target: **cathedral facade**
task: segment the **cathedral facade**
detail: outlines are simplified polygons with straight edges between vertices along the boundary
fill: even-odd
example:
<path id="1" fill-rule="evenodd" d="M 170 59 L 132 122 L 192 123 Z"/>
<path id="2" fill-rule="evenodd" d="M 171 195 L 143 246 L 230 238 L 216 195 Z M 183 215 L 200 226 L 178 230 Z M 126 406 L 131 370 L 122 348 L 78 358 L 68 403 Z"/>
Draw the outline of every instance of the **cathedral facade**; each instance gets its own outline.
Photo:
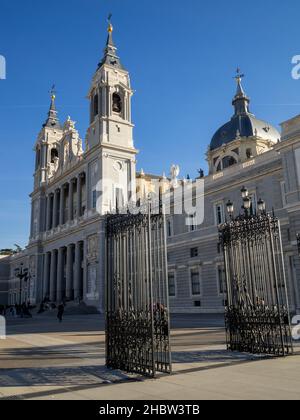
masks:
<path id="1" fill-rule="evenodd" d="M 131 103 L 133 92 L 128 71 L 122 65 L 113 41 L 113 26 L 109 25 L 107 42 L 103 57 L 93 78 L 89 92 L 90 122 L 84 145 L 71 118 L 60 124 L 53 91 L 48 117 L 37 138 L 35 145 L 36 158 L 33 191 L 31 195 L 32 206 L 30 238 L 25 251 L 0 261 L 0 304 L 14 304 L 27 300 L 36 305 L 46 298 L 55 303 L 62 301 L 83 302 L 103 313 L 105 290 L 105 216 L 116 204 L 121 207 L 154 191 L 158 180 L 166 196 L 173 190 L 193 181 L 178 178 L 178 168 L 173 167 L 171 178 L 136 172 L 136 158 L 138 151 L 134 148 Z M 226 220 L 226 203 L 230 200 L 234 203 L 236 215 L 240 210 L 240 192 L 243 186 L 247 188 L 251 201 L 252 211 L 256 210 L 260 198 L 264 199 L 270 212 L 274 210 L 281 221 L 286 271 L 291 309 L 300 313 L 300 260 L 297 249 L 296 236 L 300 231 L 300 116 L 296 117 L 282 124 L 282 132 L 254 116 L 250 110 L 250 101 L 242 86 L 242 74 L 236 76 L 237 90 L 232 102 L 234 110 L 232 118 L 216 132 L 208 148 L 207 157 L 209 172 L 207 176 L 200 170 L 200 179 L 204 184 L 204 221 L 199 225 L 193 214 L 168 214 L 167 219 L 169 277 L 169 292 L 172 312 L 181 313 L 215 313 L 224 311 L 223 261 L 218 238 L 218 226 Z M 15 271 L 21 267 L 28 269 L 29 275 L 28 281 L 22 285 Z"/>

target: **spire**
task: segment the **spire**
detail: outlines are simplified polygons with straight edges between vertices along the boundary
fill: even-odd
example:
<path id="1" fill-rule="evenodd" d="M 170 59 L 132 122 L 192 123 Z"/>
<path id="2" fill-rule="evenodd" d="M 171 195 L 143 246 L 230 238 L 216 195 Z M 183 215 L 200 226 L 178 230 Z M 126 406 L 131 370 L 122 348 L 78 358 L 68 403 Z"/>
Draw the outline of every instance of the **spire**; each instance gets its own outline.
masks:
<path id="1" fill-rule="evenodd" d="M 60 124 L 57 116 L 57 112 L 55 102 L 56 96 L 55 85 L 53 85 L 50 92 L 51 98 L 50 108 L 48 113 L 48 117 L 43 127 L 58 128 L 60 128 Z"/>
<path id="2" fill-rule="evenodd" d="M 243 73 L 242 75 L 239 68 L 238 68 L 236 73 L 235 79 L 237 83 L 237 91 L 232 103 L 235 109 L 235 115 L 249 114 L 249 106 L 250 100 L 245 93 L 242 84 L 242 80 L 245 76 Z"/>
<path id="3" fill-rule="evenodd" d="M 117 52 L 117 48 L 115 46 L 113 39 L 113 30 L 114 30 L 113 26 L 111 22 L 112 15 L 110 14 L 108 18 L 108 30 L 107 28 L 108 35 L 107 40 L 106 47 L 104 51 L 104 56 L 102 60 L 98 65 L 98 69 L 102 67 L 103 65 L 107 65 L 112 66 L 119 69 L 123 69 L 123 67 L 121 63 L 119 58 L 116 53 Z"/>

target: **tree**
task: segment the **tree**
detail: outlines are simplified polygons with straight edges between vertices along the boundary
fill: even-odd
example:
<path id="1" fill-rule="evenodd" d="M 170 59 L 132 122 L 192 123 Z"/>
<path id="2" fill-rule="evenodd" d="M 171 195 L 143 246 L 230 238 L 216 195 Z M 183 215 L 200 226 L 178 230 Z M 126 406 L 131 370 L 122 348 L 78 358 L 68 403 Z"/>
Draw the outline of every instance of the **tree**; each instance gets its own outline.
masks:
<path id="1" fill-rule="evenodd" d="M 23 248 L 20 246 L 16 244 L 14 245 L 16 249 L 0 249 L 0 255 L 3 256 L 9 256 L 17 254 L 23 251 Z"/>
<path id="2" fill-rule="evenodd" d="M 1 249 L 0 251 L 0 255 L 3 256 L 10 256 L 14 254 L 15 252 L 14 250 L 10 249 Z"/>

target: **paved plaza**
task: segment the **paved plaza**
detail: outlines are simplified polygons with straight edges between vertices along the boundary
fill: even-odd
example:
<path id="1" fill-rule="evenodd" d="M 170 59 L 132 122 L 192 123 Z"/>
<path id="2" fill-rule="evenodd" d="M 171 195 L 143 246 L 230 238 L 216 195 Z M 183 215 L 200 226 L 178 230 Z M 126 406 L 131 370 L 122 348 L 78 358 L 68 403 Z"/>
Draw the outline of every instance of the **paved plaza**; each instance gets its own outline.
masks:
<path id="1" fill-rule="evenodd" d="M 28 320 L 8 320 L 8 339 L 0 341 L 0 399 L 67 400 L 129 400 L 234 399 L 300 399 L 300 348 L 296 346 L 296 355 L 283 359 L 262 358 L 226 351 L 223 321 L 221 316 L 195 315 L 175 315 L 172 320 L 173 376 L 160 375 L 156 380 L 142 378 L 116 371 L 107 371 L 105 367 L 105 346 L 104 319 L 97 315 L 75 316 L 67 316 L 62 324 L 58 324 L 54 314 L 35 318 Z"/>

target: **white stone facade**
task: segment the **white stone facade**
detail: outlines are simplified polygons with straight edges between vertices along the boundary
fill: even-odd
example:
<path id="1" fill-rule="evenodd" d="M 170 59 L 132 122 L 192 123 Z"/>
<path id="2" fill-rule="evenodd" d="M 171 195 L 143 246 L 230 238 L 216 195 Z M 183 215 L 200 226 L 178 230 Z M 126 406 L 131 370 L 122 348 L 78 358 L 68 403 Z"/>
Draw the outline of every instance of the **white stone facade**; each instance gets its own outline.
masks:
<path id="1" fill-rule="evenodd" d="M 64 299 L 77 302 L 82 300 L 100 311 L 104 310 L 105 245 L 104 214 L 116 205 L 121 206 L 138 195 L 143 197 L 154 190 L 154 181 L 161 180 L 163 192 L 167 193 L 171 181 L 164 176 L 154 177 L 142 172 L 136 175 L 136 157 L 137 151 L 134 147 L 131 108 L 132 89 L 128 72 L 121 66 L 113 42 L 110 28 L 105 56 L 94 77 L 88 95 L 90 103 L 90 124 L 85 141 L 85 151 L 74 123 L 69 117 L 62 127 L 58 121 L 53 94 L 48 119 L 39 135 L 35 146 L 36 154 L 36 163 L 32 201 L 31 232 L 29 244 L 25 252 L 9 258 L 10 272 L 8 290 L 1 288 L 2 296 L 7 292 L 6 303 L 13 304 L 19 302 L 20 285 L 13 272 L 22 264 L 29 269 L 30 281 L 22 290 L 22 300 L 29 300 L 37 304 L 47 297 L 55 303 Z M 186 226 L 186 215 L 175 215 L 168 218 L 168 246 L 170 297 L 173 312 L 223 312 L 224 300 L 221 278 L 223 274 L 223 260 L 218 245 L 218 226 L 226 217 L 226 203 L 229 199 L 239 204 L 241 186 L 247 186 L 255 206 L 261 196 L 266 202 L 268 210 L 274 209 L 281 221 L 290 301 L 292 310 L 300 313 L 300 262 L 296 245 L 296 234 L 300 232 L 300 116 L 282 124 L 282 139 L 278 143 L 261 137 L 258 133 L 249 137 L 241 137 L 237 132 L 231 142 L 208 152 L 210 174 L 203 178 L 205 189 L 204 205 L 205 211 L 204 223 L 198 226 Z M 227 155 L 235 158 L 234 165 L 223 167 L 221 162 Z M 7 260 L 0 264 L 0 280 L 6 278 Z M 235 101 L 242 100 L 241 92 Z"/>

